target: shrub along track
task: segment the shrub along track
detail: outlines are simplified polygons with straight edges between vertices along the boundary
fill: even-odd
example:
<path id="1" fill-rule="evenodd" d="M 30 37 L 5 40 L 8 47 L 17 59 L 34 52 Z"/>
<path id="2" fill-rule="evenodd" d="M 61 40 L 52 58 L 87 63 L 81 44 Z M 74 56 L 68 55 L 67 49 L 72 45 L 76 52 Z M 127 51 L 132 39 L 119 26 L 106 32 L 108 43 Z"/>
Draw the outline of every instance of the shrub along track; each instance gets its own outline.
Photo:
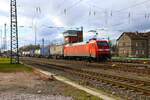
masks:
<path id="1" fill-rule="evenodd" d="M 149 100 L 150 98 L 150 82 L 148 81 L 136 79 L 128 77 L 119 76 L 114 74 L 109 74 L 101 72 L 95 72 L 90 70 L 82 69 L 78 67 L 64 65 L 59 63 L 50 63 L 50 62 L 39 59 L 33 59 L 35 58 L 29 59 L 30 58 L 26 59 L 22 59 L 23 62 L 30 65 L 35 66 L 37 66 L 41 68 L 53 69 L 58 70 L 64 73 L 64 75 L 68 76 L 69 75 L 73 79 L 77 81 L 81 84 L 82 84 L 93 87 L 98 88 L 99 88 L 106 91 L 107 92 L 111 93 L 126 99 L 130 99 L 135 100 L 133 99 L 140 100 Z"/>

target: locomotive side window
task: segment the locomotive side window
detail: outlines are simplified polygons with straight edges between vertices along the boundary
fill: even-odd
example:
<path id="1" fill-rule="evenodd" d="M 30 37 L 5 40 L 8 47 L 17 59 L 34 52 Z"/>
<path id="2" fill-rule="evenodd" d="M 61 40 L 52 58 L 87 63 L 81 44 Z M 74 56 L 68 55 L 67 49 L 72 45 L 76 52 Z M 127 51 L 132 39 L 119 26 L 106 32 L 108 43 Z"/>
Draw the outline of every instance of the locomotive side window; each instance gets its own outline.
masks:
<path id="1" fill-rule="evenodd" d="M 104 47 L 109 46 L 107 42 L 103 41 L 99 42 L 97 42 L 98 47 Z"/>

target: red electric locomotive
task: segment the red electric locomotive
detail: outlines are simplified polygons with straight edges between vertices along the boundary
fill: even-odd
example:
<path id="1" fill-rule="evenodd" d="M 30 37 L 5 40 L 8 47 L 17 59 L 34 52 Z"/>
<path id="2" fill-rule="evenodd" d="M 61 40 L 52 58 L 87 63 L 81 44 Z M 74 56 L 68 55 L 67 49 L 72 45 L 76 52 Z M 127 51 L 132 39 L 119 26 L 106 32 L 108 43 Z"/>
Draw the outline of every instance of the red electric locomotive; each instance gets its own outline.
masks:
<path id="1" fill-rule="evenodd" d="M 67 58 L 79 58 L 93 60 L 97 60 L 95 61 L 110 59 L 111 57 L 110 51 L 110 47 L 108 41 L 104 40 L 92 40 L 87 43 L 79 43 L 69 44 L 64 46 L 64 57 Z"/>

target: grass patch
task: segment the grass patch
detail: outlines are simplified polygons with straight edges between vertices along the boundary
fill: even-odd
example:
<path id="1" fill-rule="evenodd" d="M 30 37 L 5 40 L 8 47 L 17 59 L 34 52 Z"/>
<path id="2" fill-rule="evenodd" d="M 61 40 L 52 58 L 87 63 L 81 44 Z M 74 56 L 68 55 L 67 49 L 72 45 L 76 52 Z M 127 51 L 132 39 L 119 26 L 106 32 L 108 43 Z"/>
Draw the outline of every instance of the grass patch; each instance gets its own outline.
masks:
<path id="1" fill-rule="evenodd" d="M 10 59 L 8 58 L 0 58 L 0 72 L 8 73 L 13 72 L 31 72 L 32 70 L 32 68 L 27 67 L 22 64 L 10 64 Z"/>
<path id="2" fill-rule="evenodd" d="M 0 64 L 7 63 L 7 64 L 10 63 L 10 58 L 0 58 Z"/>

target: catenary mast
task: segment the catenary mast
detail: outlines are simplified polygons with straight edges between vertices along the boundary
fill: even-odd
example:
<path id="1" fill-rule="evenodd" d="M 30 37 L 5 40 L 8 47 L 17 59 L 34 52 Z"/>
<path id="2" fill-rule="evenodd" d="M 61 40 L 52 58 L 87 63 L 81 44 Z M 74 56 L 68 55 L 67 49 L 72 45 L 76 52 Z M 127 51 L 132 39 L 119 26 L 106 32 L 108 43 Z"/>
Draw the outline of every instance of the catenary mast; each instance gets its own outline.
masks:
<path id="1" fill-rule="evenodd" d="M 10 13 L 11 19 L 11 56 L 10 54 L 11 58 L 11 64 L 18 64 L 19 63 L 19 59 L 18 44 L 18 34 L 17 19 L 17 9 L 16 0 L 11 0 L 10 5 L 11 9 L 10 7 L 11 13 L 10 11 L 11 15 Z"/>

